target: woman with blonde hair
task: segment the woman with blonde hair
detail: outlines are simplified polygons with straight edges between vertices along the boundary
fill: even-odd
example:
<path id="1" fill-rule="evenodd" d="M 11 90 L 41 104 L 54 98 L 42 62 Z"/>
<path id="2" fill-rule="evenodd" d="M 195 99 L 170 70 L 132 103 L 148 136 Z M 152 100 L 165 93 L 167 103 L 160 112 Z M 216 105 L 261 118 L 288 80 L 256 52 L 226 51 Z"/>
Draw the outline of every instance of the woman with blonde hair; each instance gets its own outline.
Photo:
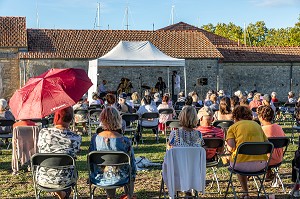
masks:
<path id="1" fill-rule="evenodd" d="M 131 190 L 129 190 L 124 187 L 127 196 L 132 196 L 134 188 L 134 181 L 136 174 L 136 168 L 133 147 L 131 146 L 131 142 L 129 138 L 125 137 L 121 134 L 122 123 L 122 119 L 118 111 L 113 107 L 107 107 L 101 112 L 100 116 L 100 120 L 102 125 L 103 131 L 92 137 L 90 148 L 90 151 L 122 151 L 130 155 L 132 172 L 131 172 L 133 181 L 129 182 Z M 128 166 L 122 166 L 118 167 L 101 169 L 95 166 L 95 171 L 90 176 L 93 183 L 98 184 L 103 186 L 123 184 L 124 182 L 128 181 L 129 176 Z M 116 189 L 106 189 L 107 197 L 108 199 L 115 198 Z"/>
<path id="2" fill-rule="evenodd" d="M 180 112 L 179 117 L 179 122 L 180 128 L 176 130 L 171 131 L 169 138 L 169 141 L 167 145 L 167 148 L 178 147 L 200 147 L 204 145 L 202 135 L 200 131 L 193 129 L 196 128 L 198 122 L 198 118 L 197 113 L 194 107 L 190 106 L 187 106 Z"/>

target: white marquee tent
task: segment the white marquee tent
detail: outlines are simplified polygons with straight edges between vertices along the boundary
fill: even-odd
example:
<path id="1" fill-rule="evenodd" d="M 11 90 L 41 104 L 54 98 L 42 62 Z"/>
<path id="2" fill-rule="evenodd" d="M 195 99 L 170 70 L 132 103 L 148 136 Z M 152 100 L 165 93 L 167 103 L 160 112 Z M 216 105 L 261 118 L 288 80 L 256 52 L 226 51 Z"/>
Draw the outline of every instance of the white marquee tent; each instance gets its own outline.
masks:
<path id="1" fill-rule="evenodd" d="M 89 62 L 89 69 L 88 74 L 94 85 L 88 90 L 89 101 L 91 101 L 92 93 L 97 90 L 97 75 L 98 67 L 124 66 L 129 66 L 131 67 L 138 66 L 136 67 L 143 66 L 167 67 L 168 71 L 168 88 L 169 86 L 169 67 L 173 66 L 178 67 L 184 67 L 185 93 L 186 91 L 186 76 L 185 59 L 179 59 L 171 57 L 165 54 L 158 49 L 149 41 L 120 41 L 113 49 L 103 56 L 97 59 L 93 60 Z"/>

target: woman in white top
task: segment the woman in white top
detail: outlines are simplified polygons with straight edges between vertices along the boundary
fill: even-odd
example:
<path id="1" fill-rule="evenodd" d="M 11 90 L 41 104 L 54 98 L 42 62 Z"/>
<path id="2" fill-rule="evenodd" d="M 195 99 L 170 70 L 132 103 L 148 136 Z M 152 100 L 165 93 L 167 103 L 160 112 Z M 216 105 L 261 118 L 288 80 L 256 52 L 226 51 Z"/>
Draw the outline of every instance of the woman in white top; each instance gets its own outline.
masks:
<path id="1" fill-rule="evenodd" d="M 194 107 L 190 106 L 187 106 L 180 112 L 179 117 L 179 122 L 180 128 L 176 130 L 171 131 L 169 138 L 169 141 L 167 145 L 167 148 L 178 147 L 200 147 L 204 145 L 202 135 L 200 131 L 194 129 L 197 125 L 198 122 L 197 113 Z"/>

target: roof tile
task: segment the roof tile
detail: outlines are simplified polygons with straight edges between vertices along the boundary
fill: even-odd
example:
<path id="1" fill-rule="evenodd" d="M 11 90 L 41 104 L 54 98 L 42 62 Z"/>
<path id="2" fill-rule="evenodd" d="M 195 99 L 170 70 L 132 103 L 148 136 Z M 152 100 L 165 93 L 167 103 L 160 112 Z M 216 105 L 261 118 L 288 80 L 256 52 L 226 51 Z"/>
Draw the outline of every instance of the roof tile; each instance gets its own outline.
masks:
<path id="1" fill-rule="evenodd" d="M 0 17 L 0 46 L 3 47 L 27 47 L 27 39 L 26 22 L 26 18 L 24 17 Z"/>

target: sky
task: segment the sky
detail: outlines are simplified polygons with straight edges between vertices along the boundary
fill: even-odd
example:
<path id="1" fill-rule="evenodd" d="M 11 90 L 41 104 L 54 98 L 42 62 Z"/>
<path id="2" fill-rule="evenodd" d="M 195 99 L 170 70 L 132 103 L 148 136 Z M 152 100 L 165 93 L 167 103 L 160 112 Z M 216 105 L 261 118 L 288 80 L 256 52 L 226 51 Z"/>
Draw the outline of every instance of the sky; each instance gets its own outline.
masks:
<path id="1" fill-rule="evenodd" d="M 244 24 L 254 23 L 258 21 L 265 21 L 267 28 L 280 28 L 293 27 L 300 16 L 300 0 L 0 0 L 0 16 L 26 16 L 27 28 L 64 29 L 126 29 L 126 8 L 128 11 L 128 28 L 131 30 L 149 30 L 162 28 L 171 24 L 171 12 L 173 6 L 174 19 L 174 24 L 181 21 L 189 24 L 200 27 L 209 23 L 216 25 L 218 23 L 227 23 L 231 22 L 244 28 Z M 100 2 L 100 27 L 97 27 L 97 6 Z"/>

